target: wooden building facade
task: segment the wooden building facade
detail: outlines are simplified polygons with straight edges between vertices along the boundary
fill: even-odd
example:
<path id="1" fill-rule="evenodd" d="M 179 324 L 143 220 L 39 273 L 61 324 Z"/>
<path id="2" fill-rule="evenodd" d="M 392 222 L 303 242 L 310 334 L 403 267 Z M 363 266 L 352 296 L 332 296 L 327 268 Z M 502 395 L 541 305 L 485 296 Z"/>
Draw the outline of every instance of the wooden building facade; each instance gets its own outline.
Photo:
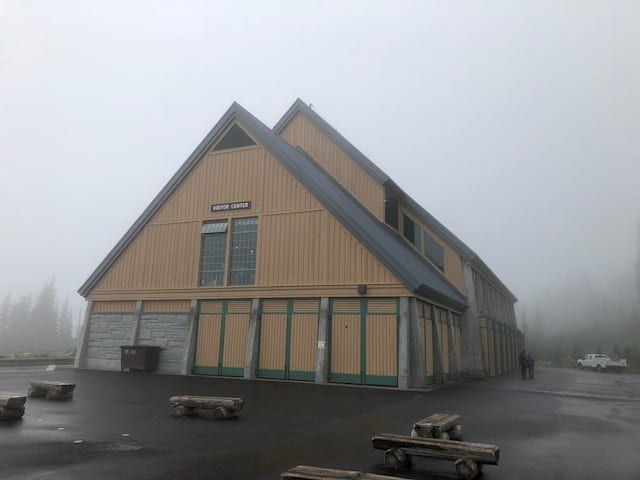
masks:
<path id="1" fill-rule="evenodd" d="M 297 100 L 273 129 L 267 127 L 235 102 L 79 290 L 89 303 L 75 365 L 79 367 L 119 369 L 120 345 L 160 345 L 160 370 L 165 372 L 397 386 L 404 389 L 471 375 L 496 375 L 513 370 L 523 339 L 516 325 L 513 305 L 516 299 L 480 258 L 403 191 L 395 183 L 304 103 Z"/>

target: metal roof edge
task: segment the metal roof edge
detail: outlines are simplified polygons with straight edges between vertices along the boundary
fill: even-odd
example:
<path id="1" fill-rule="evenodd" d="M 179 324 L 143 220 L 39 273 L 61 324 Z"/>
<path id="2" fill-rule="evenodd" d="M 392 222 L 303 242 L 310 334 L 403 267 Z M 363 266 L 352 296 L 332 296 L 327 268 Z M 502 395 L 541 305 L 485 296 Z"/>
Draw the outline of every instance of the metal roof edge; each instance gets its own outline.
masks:
<path id="1" fill-rule="evenodd" d="M 233 102 L 224 114 L 161 190 L 118 242 L 111 250 L 77 291 L 82 297 L 86 296 L 118 258 L 131 242 L 179 185 L 208 150 L 222 132 L 234 119 L 240 106 L 237 102 Z"/>

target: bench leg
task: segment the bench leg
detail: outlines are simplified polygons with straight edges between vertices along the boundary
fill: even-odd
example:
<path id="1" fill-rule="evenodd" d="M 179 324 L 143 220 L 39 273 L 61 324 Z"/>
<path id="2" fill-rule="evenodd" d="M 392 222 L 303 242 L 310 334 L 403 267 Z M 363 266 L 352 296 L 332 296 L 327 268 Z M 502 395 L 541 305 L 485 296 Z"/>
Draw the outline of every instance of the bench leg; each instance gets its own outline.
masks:
<path id="1" fill-rule="evenodd" d="M 390 449 L 385 451 L 384 458 L 386 465 L 396 470 L 403 470 L 409 468 L 411 465 L 411 460 L 410 456 L 405 453 L 402 449 Z"/>
<path id="2" fill-rule="evenodd" d="M 455 465 L 456 470 L 459 476 L 463 480 L 471 480 L 479 473 L 480 469 L 477 463 L 467 457 L 463 457 L 456 460 Z"/>
<path id="3" fill-rule="evenodd" d="M 34 387 L 30 387 L 28 391 L 28 396 L 33 398 L 38 397 L 46 397 L 47 393 L 47 391 L 39 388 Z"/>
<path id="4" fill-rule="evenodd" d="M 187 407 L 183 405 L 176 405 L 174 408 L 174 416 L 178 417 L 187 416 L 192 416 L 196 414 L 197 413 L 197 409 Z"/>

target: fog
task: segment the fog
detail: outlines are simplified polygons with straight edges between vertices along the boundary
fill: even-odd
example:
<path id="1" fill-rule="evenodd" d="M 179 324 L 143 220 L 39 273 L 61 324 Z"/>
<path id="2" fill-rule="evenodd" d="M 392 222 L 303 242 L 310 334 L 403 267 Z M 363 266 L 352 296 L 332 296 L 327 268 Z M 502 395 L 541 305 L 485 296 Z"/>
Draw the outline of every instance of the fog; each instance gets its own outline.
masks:
<path id="1" fill-rule="evenodd" d="M 0 3 L 0 152 L 2 187 L 0 191 L 0 296 L 34 294 L 53 276 L 59 298 L 68 297 L 77 320 L 84 302 L 75 292 L 235 99 L 271 127 L 298 96 L 302 98 L 480 256 L 520 300 L 516 308 L 521 321 L 539 314 L 550 325 L 576 325 L 586 318 L 581 309 L 602 295 L 613 302 L 621 294 L 625 313 L 638 298 L 632 266 L 636 260 L 636 222 L 640 215 L 640 92 L 640 3 L 634 2 L 276 2 L 42 2 L 6 1 Z M 604 323 L 612 316 L 610 308 L 602 313 Z"/>

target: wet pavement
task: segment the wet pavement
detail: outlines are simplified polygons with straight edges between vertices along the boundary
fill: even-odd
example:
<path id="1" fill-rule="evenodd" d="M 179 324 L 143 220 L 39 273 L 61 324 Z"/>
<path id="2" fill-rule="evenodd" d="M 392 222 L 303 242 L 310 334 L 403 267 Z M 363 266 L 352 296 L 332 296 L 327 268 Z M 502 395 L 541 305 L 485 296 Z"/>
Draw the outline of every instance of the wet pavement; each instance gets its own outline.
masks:
<path id="1" fill-rule="evenodd" d="M 382 466 L 383 452 L 371 448 L 370 436 L 381 432 L 409 434 L 413 422 L 436 411 L 461 414 L 465 440 L 495 444 L 501 447 L 500 465 L 484 467 L 484 479 L 625 479 L 640 480 L 640 375 L 598 373 L 589 371 L 538 368 L 535 379 L 524 381 L 515 373 L 481 382 L 454 384 L 429 391 L 405 392 L 389 389 L 267 381 L 93 371 L 58 367 L 54 372 L 0 369 L 0 392 L 26 392 L 30 380 L 45 379 L 76 382 L 74 400 L 64 403 L 29 398 L 22 421 L 0 422 L 0 480 L 29 479 L 277 479 L 282 471 L 299 464 L 360 470 L 417 479 L 456 479 L 452 461 L 417 460 L 410 471 L 395 473 Z M 246 399 L 245 408 L 238 419 L 219 421 L 196 418 L 174 418 L 167 398 L 179 394 L 240 396 Z"/>

